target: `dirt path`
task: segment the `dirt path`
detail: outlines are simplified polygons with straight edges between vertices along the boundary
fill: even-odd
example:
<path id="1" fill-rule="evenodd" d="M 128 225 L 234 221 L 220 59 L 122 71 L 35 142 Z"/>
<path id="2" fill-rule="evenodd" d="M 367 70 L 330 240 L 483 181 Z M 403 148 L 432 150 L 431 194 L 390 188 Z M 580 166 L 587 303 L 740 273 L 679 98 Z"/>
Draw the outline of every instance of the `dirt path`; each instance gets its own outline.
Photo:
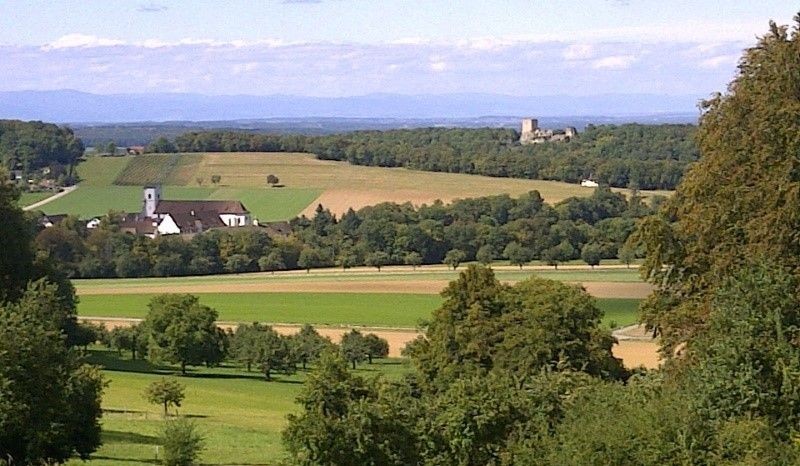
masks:
<path id="1" fill-rule="evenodd" d="M 389 357 L 400 357 L 403 349 L 411 341 L 418 337 L 421 333 L 414 329 L 401 328 L 397 329 L 389 328 L 338 326 L 314 326 L 321 335 L 331 338 L 335 342 L 339 342 L 343 334 L 355 328 L 364 333 L 373 333 L 389 342 Z M 657 351 L 658 347 L 656 341 L 651 339 L 627 338 L 619 338 L 619 342 L 612 350 L 615 356 L 621 359 L 626 366 L 631 368 L 641 366 L 649 368 L 656 368 L 660 364 Z M 91 317 L 78 317 L 82 321 L 103 325 L 109 330 L 118 327 L 126 327 L 139 323 L 142 319 L 124 318 L 113 318 Z M 301 325 L 282 324 L 278 323 L 271 326 L 279 333 L 286 335 L 297 333 L 300 329 Z M 234 329 L 238 324 L 230 322 L 218 322 L 219 326 L 226 329 Z"/>
<path id="2" fill-rule="evenodd" d="M 47 198 L 25 207 L 23 207 L 23 211 L 30 211 L 38 208 L 59 198 L 65 196 L 70 193 L 76 190 L 79 186 L 76 185 L 64 188 L 62 191 Z"/>

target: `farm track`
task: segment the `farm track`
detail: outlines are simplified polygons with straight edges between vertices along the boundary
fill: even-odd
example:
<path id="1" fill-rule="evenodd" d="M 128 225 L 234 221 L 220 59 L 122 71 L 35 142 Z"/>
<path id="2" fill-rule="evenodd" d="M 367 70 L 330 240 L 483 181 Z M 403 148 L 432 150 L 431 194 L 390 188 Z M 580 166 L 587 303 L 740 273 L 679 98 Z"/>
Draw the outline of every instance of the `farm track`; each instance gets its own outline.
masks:
<path id="1" fill-rule="evenodd" d="M 351 326 L 329 326 L 315 325 L 315 329 L 322 335 L 336 342 L 340 341 L 342 336 L 353 328 L 365 333 L 373 333 L 382 338 L 386 339 L 389 344 L 389 357 L 402 357 L 402 351 L 407 344 L 422 334 L 419 330 L 411 328 L 395 328 Z M 649 368 L 655 368 L 659 366 L 658 346 L 656 340 L 650 339 L 626 339 L 618 338 L 618 344 L 614 346 L 613 351 L 614 355 L 622 360 L 626 366 L 631 368 L 642 366 Z M 127 318 L 110 318 L 86 316 L 80 316 L 80 321 L 103 325 L 109 330 L 118 327 L 127 327 L 139 323 L 143 319 Z M 290 335 L 298 332 L 302 326 L 293 324 L 273 323 L 271 325 L 279 334 Z M 221 321 L 216 324 L 224 329 L 235 329 L 238 323 Z"/>

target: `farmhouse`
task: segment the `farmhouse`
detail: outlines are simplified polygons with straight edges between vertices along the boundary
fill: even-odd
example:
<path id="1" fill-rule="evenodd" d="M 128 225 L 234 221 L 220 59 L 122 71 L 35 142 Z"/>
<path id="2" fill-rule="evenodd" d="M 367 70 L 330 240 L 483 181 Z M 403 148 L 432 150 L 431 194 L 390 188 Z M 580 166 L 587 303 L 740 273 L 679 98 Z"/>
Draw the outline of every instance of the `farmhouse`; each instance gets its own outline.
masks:
<path id="1" fill-rule="evenodd" d="M 122 230 L 133 234 L 154 237 L 159 235 L 182 234 L 196 234 L 213 228 L 236 227 L 248 226 L 253 224 L 249 212 L 240 201 L 230 200 L 190 200 L 186 201 L 170 200 L 162 200 L 161 186 L 149 186 L 144 188 L 143 195 L 143 209 L 141 213 L 125 215 L 120 226 Z"/>
<path id="2" fill-rule="evenodd" d="M 577 130 L 573 127 L 567 127 L 562 130 L 557 130 L 543 129 L 538 127 L 538 119 L 527 118 L 522 120 L 522 128 L 520 140 L 520 144 L 535 144 L 547 142 L 568 142 L 577 135 Z"/>

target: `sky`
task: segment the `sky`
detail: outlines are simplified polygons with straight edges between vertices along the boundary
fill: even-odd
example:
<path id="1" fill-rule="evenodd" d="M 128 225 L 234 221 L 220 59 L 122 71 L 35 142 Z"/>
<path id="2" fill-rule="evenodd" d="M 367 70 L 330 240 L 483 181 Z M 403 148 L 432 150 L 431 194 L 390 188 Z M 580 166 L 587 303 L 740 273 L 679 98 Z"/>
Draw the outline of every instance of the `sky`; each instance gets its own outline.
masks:
<path id="1" fill-rule="evenodd" d="M 580 1 L 492 0 L 275 0 L 248 1 L 0 0 L 0 91 L 70 89 L 101 94 L 186 92 L 208 94 L 294 95 L 339 97 L 377 93 L 424 94 L 481 93 L 531 96 L 636 93 L 707 96 L 724 88 L 734 75 L 740 54 L 768 30 L 769 19 L 789 25 L 800 7 L 793 1 L 584 0 Z"/>

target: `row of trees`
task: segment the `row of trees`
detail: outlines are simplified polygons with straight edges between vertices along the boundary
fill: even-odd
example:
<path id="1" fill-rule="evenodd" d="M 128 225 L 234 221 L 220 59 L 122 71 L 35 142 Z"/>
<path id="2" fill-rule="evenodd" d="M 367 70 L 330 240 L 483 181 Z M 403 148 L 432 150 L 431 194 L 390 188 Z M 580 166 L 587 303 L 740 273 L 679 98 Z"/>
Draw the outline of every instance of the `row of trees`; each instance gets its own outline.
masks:
<path id="1" fill-rule="evenodd" d="M 578 258 L 594 266 L 602 259 L 619 258 L 630 264 L 637 251 L 623 247 L 638 218 L 653 212 L 635 193 L 628 197 L 600 187 L 589 198 L 568 198 L 554 206 L 547 205 L 536 190 L 516 199 L 506 195 L 460 200 L 446 206 L 440 202 L 417 208 L 411 205 L 386 203 L 349 211 L 339 218 L 320 206 L 312 219 L 300 217 L 291 222 L 293 232 L 289 237 L 271 238 L 264 229 L 254 228 L 211 230 L 187 240 L 177 236 L 164 236 L 153 240 L 120 232 L 117 217 L 111 213 L 97 229 L 88 230 L 76 219 L 68 219 L 54 227 L 42 229 L 34 240 L 41 255 L 57 262 L 72 277 L 130 277 L 252 272 L 325 267 L 381 266 L 396 264 L 412 265 L 445 263 L 454 268 L 469 260 L 488 264 L 501 258 L 520 266 L 537 259 L 553 265 Z"/>
<path id="2" fill-rule="evenodd" d="M 281 335 L 268 325 L 256 323 L 238 326 L 234 331 L 224 330 L 216 326 L 217 314 L 215 310 L 201 304 L 195 295 L 168 295 L 156 296 L 151 300 L 147 317 L 143 322 L 131 327 L 119 327 L 107 332 L 97 327 L 89 327 L 95 331 L 94 338 L 119 351 L 129 351 L 133 359 L 145 358 L 153 362 L 178 364 L 182 373 L 186 373 L 187 366 L 198 365 L 214 366 L 226 360 L 240 364 L 250 372 L 254 367 L 262 372 L 268 381 L 275 372 L 290 374 L 297 370 L 298 365 L 305 369 L 309 363 L 315 362 L 324 351 L 338 351 L 355 368 L 357 363 L 387 357 L 389 350 L 388 342 L 372 334 L 363 334 L 356 329 L 344 334 L 339 345 L 334 344 L 330 339 L 322 336 L 310 325 L 304 325 L 298 333 L 290 335 Z"/>
<path id="3" fill-rule="evenodd" d="M 642 221 L 631 240 L 646 249 L 642 273 L 656 289 L 642 307 L 644 323 L 660 337 L 665 364 L 657 371 L 622 371 L 609 352 L 613 339 L 595 325 L 596 315 L 577 289 L 535 280 L 504 288 L 487 270 L 469 269 L 444 294 L 446 302 L 435 314 L 423 337 L 408 350 L 416 371 L 403 381 L 365 380 L 346 371 L 343 360 L 325 360 L 298 398 L 305 409 L 291 419 L 283 439 L 297 464 L 487 464 L 800 465 L 800 236 L 800 172 L 798 164 L 800 122 L 797 96 L 800 80 L 800 14 L 793 31 L 771 24 L 770 32 L 745 53 L 730 93 L 706 102 L 698 139 L 703 155 L 659 213 Z"/>
<path id="4" fill-rule="evenodd" d="M 148 152 L 275 152 L 312 152 L 322 159 L 345 161 L 353 164 L 390 167 L 403 167 L 429 171 L 476 174 L 492 176 L 565 181 L 574 183 L 588 177 L 609 186 L 645 189 L 674 189 L 688 165 L 698 159 L 698 152 L 693 140 L 695 127 L 691 125 L 650 125 L 629 124 L 617 126 L 590 126 L 570 143 L 552 143 L 524 146 L 518 143 L 519 133 L 512 129 L 429 128 L 385 131 L 362 131 L 322 136 L 272 135 L 230 132 L 190 132 L 177 137 L 172 141 L 162 138 L 148 145 Z"/>

